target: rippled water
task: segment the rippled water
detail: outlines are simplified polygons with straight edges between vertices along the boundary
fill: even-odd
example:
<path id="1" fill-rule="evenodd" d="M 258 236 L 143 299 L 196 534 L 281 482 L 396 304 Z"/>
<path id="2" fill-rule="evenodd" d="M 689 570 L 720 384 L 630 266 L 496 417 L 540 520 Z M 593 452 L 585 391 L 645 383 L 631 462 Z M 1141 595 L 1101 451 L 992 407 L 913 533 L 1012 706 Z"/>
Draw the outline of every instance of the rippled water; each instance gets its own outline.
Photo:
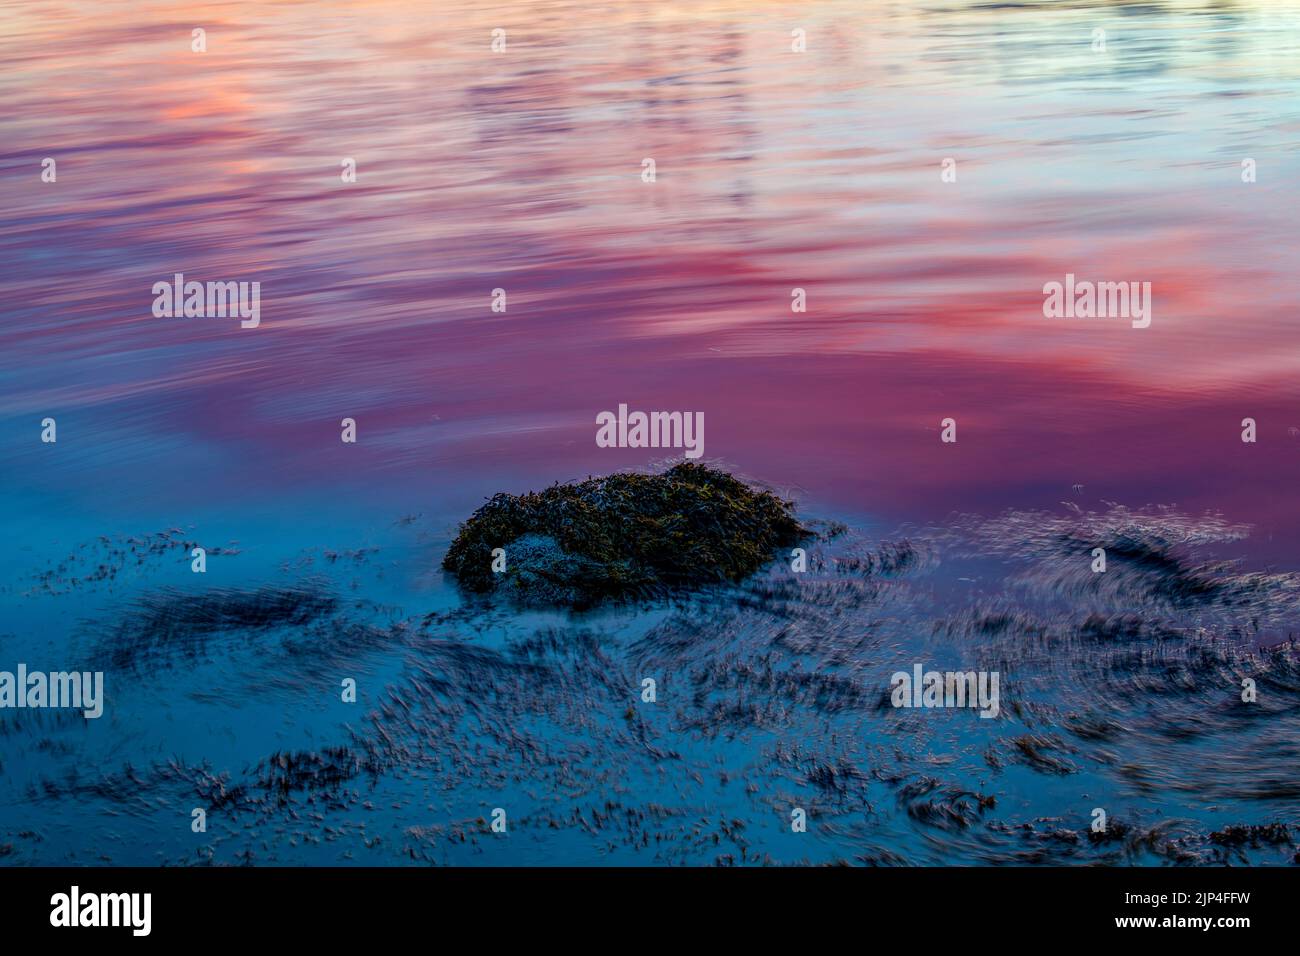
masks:
<path id="1" fill-rule="evenodd" d="M 0 714 L 0 857 L 11 862 L 800 862 L 1214 861 L 1290 862 L 1296 840 L 1294 624 L 1300 407 L 1293 315 L 1300 283 L 1294 221 L 1300 166 L 1300 6 L 1288 2 L 1046 3 L 212 4 L 15 2 L 0 17 L 0 336 L 0 490 L 10 545 L 1 556 L 0 668 L 105 666 L 110 708 L 99 722 L 33 711 Z M 780 565 L 739 590 L 580 618 L 467 609 L 437 568 L 455 526 L 487 496 L 649 463 L 645 450 L 596 448 L 594 415 L 619 405 L 704 411 L 706 456 L 798 498 L 802 515 L 848 523 L 801 584 Z M 890 709 L 881 688 L 909 663 L 1002 669 L 1008 706 L 999 719 Z M 152 316 L 152 285 L 174 275 L 262 282 L 261 324 Z M 1043 318 L 1042 287 L 1065 276 L 1153 283 L 1153 321 Z M 1131 829 L 1111 843 L 1088 840 L 1089 811 L 1100 804 Z M 494 841 L 474 822 L 498 805 L 511 808 L 511 841 Z M 917 548 L 917 564 L 881 574 L 885 539 Z M 1290 838 L 1244 837 L 1223 827 L 1290 823 Z M 662 681 L 662 704 L 648 712 L 635 694 L 647 673 Z M 1255 711 L 1233 702 L 1251 673 L 1265 690 Z M 1096 541 L 1116 555 L 1105 578 L 1086 569 Z M 792 805 L 816 811 L 808 835 L 788 833 Z M 211 549 L 207 576 L 188 573 L 191 543 Z M 189 832 L 191 807 L 210 810 L 208 838 Z M 343 676 L 359 678 L 361 703 L 338 702 Z M 342 417 L 357 419 L 358 444 L 338 441 Z M 939 420 L 952 416 L 960 441 L 941 445 Z M 57 444 L 39 441 L 45 417 L 58 420 Z M 1258 443 L 1240 441 L 1244 417 L 1258 421 Z M 492 29 L 507 29 L 507 52 L 490 52 Z M 790 312 L 794 287 L 807 290 L 808 312 Z M 57 183 L 41 182 L 42 158 L 57 160 Z M 207 30 L 207 52 L 190 51 L 192 28 Z M 357 182 L 340 181 L 342 158 L 356 159 Z M 492 289 L 508 291 L 507 313 L 491 311 Z M 791 30 L 806 30 L 807 53 L 791 52 Z"/>

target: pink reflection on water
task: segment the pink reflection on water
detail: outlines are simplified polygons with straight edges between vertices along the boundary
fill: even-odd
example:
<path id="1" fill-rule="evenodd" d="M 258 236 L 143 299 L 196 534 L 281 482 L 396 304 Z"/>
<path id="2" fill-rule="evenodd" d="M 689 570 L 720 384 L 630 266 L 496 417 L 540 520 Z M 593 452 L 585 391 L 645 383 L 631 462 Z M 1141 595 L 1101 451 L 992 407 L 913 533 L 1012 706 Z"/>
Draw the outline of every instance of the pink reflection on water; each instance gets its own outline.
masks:
<path id="1" fill-rule="evenodd" d="M 366 4 L 109 4 L 52 17 L 46 4 L 18 3 L 0 72 L 11 105 L 3 117 L 5 343 L 0 411 L 7 438 L 48 412 L 75 416 L 116 439 L 80 447 L 85 469 L 112 474 L 127 498 L 155 494 L 145 475 L 203 460 L 212 491 L 364 480 L 381 489 L 431 481 L 459 507 L 488 494 L 647 462 L 644 452 L 595 449 L 594 415 L 617 406 L 705 411 L 707 455 L 836 508 L 939 521 L 951 511 L 1054 504 L 1076 483 L 1113 500 L 1214 508 L 1281 534 L 1300 530 L 1293 494 L 1300 415 L 1293 309 L 1300 287 L 1291 215 L 1297 178 L 1296 13 L 1276 4 L 1108 6 L 1115 55 L 1092 57 L 1081 13 L 1045 5 L 995 11 L 970 3 L 936 14 L 920 3 L 601 5 L 561 2 L 534 6 Z M 153 319 L 150 285 L 173 275 L 263 282 L 263 327 L 251 332 L 223 319 Z M 1045 320 L 1041 286 L 1070 272 L 1095 280 L 1152 282 L 1153 327 L 1135 331 L 1124 319 Z M 367 455 L 347 457 L 336 438 L 343 415 L 360 420 Z M 8 440 L 3 454 L 17 471 L 43 467 Z M 959 419 L 959 445 L 938 444 L 939 419 Z M 39 184 L 38 160 L 58 156 L 58 185 Z M 808 29 L 809 54 L 789 53 L 791 24 Z M 1244 416 L 1261 422 L 1258 446 L 1238 440 Z M 511 34 L 508 55 L 488 52 L 491 28 Z M 1241 156 L 1260 161 L 1259 182 L 1240 182 Z M 208 53 L 189 52 L 189 30 L 208 29 Z M 357 159 L 358 183 L 339 181 L 341 158 Z M 807 289 L 809 312 L 790 313 L 793 287 Z M 488 310 L 494 287 L 510 295 L 505 316 Z M 956 157 L 958 182 L 941 182 L 939 162 Z M 642 158 L 656 158 L 658 182 L 640 182 Z M 77 471 L 46 477 L 75 489 Z"/>

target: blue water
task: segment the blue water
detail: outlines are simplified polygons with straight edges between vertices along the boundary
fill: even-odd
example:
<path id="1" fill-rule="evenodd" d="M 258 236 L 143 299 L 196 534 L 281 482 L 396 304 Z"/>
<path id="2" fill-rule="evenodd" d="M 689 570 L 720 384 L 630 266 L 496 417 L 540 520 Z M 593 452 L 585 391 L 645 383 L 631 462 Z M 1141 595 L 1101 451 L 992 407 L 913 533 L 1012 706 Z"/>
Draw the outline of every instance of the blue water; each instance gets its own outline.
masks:
<path id="1" fill-rule="evenodd" d="M 18 0 L 0 30 L 0 253 L 0 670 L 104 670 L 105 714 L 0 709 L 0 864 L 784 864 L 1293 863 L 1300 839 L 1298 383 L 1293 331 L 1300 273 L 1293 223 L 1300 139 L 1300 13 L 1290 3 L 814 3 L 650 5 L 411 3 L 222 6 L 204 55 L 189 52 L 190 4 L 74 3 L 58 18 L 34 0 Z M 784 553 L 742 585 L 579 614 L 470 602 L 439 569 L 457 527 L 490 495 L 656 464 L 642 450 L 598 448 L 594 416 L 619 405 L 703 412 L 708 460 L 796 499 L 801 518 L 848 527 L 809 544 L 811 570 L 796 575 Z M 263 325 L 153 317 L 151 284 L 178 271 L 202 279 L 262 281 Z M 1154 324 L 1044 319 L 1041 288 L 1065 275 L 1153 282 Z M 1000 673 L 1001 714 L 893 708 L 890 677 L 914 666 Z M 489 53 L 490 30 L 505 25 L 511 52 Z M 938 423 L 952 415 L 961 440 L 942 445 Z M 191 545 L 208 549 L 206 573 L 190 572 Z M 358 420 L 358 444 L 339 441 L 342 418 Z M 658 182 L 640 182 L 644 156 L 658 158 Z M 495 287 L 509 289 L 509 312 L 489 310 Z M 790 312 L 792 287 L 807 289 L 808 312 Z M 58 159 L 58 182 L 40 181 L 43 157 Z M 792 28 L 807 29 L 807 53 L 790 51 Z M 1239 440 L 1244 417 L 1258 420 L 1258 442 Z M 1092 548 L 1109 550 L 1105 574 L 1090 570 Z M 358 182 L 339 180 L 346 156 L 357 158 Z M 57 419 L 58 442 L 39 440 L 45 417 Z"/>

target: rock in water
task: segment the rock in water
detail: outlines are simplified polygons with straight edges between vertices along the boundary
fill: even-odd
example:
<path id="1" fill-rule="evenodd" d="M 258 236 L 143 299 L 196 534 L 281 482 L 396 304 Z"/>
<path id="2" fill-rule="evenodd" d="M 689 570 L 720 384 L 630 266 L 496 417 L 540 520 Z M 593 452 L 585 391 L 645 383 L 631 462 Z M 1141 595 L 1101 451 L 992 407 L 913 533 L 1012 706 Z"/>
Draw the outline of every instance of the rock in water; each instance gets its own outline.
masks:
<path id="1" fill-rule="evenodd" d="M 768 492 L 754 489 L 725 472 L 687 461 L 660 475 L 621 473 L 522 495 L 497 494 L 462 525 L 442 564 L 469 592 L 497 592 L 528 604 L 589 606 L 603 599 L 655 596 L 676 588 L 740 580 L 773 558 L 776 548 L 792 546 L 811 534 L 793 516 L 793 505 Z M 493 571 L 493 549 L 504 549 L 505 571 Z"/>

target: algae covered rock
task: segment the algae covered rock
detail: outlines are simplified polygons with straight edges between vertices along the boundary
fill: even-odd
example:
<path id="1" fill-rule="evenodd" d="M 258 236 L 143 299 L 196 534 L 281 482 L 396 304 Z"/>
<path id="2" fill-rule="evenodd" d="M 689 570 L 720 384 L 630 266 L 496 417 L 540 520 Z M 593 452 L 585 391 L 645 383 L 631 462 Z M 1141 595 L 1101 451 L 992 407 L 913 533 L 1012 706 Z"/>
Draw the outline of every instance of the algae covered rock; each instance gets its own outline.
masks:
<path id="1" fill-rule="evenodd" d="M 497 592 L 525 603 L 589 605 L 605 598 L 653 596 L 674 589 L 743 579 L 773 558 L 776 549 L 793 545 L 810 534 L 794 517 L 792 504 L 766 491 L 755 489 L 724 472 L 688 461 L 658 475 L 621 473 L 521 495 L 497 494 L 462 525 L 442 564 L 466 590 L 482 593 Z M 493 549 L 504 548 L 504 571 L 493 571 Z"/>

